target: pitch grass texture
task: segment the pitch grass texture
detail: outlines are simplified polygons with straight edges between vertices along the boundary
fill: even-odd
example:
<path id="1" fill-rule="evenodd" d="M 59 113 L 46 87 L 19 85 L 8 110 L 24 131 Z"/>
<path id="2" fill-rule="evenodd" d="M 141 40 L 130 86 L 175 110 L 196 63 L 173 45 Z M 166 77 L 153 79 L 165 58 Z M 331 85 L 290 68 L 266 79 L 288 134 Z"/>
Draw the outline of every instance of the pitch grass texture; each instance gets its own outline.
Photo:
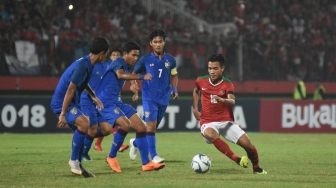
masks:
<path id="1" fill-rule="evenodd" d="M 247 133 L 258 149 L 259 153 L 261 166 L 267 171 L 269 175 L 256 175 L 252 173 L 252 169 L 250 163 L 248 170 L 240 167 L 216 150 L 214 146 L 206 144 L 198 132 L 190 133 L 157 133 L 158 154 L 166 159 L 166 167 L 160 171 L 148 172 L 142 172 L 139 155 L 134 162 L 129 159 L 128 152 L 118 153 L 118 159 L 123 173 L 113 173 L 105 162 L 105 157 L 109 151 L 113 136 L 107 136 L 103 142 L 104 152 L 100 153 L 92 149 L 90 153 L 94 161 L 89 162 L 84 161 L 83 166 L 95 174 L 96 178 L 85 178 L 71 174 L 68 162 L 70 156 L 71 134 L 0 134 L 0 187 L 125 187 L 246 187 L 336 187 L 336 140 L 334 134 L 277 134 Z M 192 171 L 190 164 L 192 157 L 200 152 L 209 156 L 212 162 L 212 166 L 209 172 L 204 174 L 198 174 Z M 245 151 L 238 146 L 230 144 L 234 152 L 239 155 L 245 155 Z M 134 137 L 134 133 L 130 133 L 126 139 L 127 144 L 130 138 Z"/>

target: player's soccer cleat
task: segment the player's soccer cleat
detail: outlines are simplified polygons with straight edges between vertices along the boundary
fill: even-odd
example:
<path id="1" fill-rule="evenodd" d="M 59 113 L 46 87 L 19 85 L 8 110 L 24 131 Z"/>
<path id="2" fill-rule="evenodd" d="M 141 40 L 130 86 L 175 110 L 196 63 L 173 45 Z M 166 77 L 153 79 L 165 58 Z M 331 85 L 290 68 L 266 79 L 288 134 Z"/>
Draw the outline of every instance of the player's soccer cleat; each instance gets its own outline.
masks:
<path id="1" fill-rule="evenodd" d="M 82 174 L 82 169 L 80 167 L 81 164 L 80 163 L 78 160 L 71 160 L 70 158 L 68 165 L 69 163 L 69 165 L 71 169 L 71 171 L 73 174 L 81 176 Z"/>
<path id="2" fill-rule="evenodd" d="M 111 158 L 108 156 L 106 157 L 106 161 L 109 165 L 112 170 L 118 173 L 122 172 L 121 171 L 121 169 L 119 165 L 117 157 Z"/>
<path id="3" fill-rule="evenodd" d="M 248 158 L 246 156 L 242 156 L 240 160 L 239 165 L 245 168 L 249 167 L 248 166 Z"/>
<path id="4" fill-rule="evenodd" d="M 101 146 L 102 145 L 99 145 L 95 144 L 94 147 L 95 150 L 99 152 L 102 152 L 103 150 Z"/>
<path id="5" fill-rule="evenodd" d="M 155 156 L 152 160 L 153 163 L 157 163 L 157 164 L 165 162 L 164 161 L 164 159 L 158 156 Z"/>
<path id="6" fill-rule="evenodd" d="M 86 153 L 87 154 L 83 153 L 82 156 L 82 160 L 85 161 L 92 161 L 91 157 Z"/>
<path id="7" fill-rule="evenodd" d="M 133 138 L 131 139 L 130 140 L 130 147 L 129 158 L 130 156 L 131 160 L 135 160 L 137 153 L 138 148 L 134 146 L 134 143 L 135 139 Z"/>
<path id="8" fill-rule="evenodd" d="M 267 174 L 267 172 L 261 168 L 257 168 L 253 170 L 253 173 L 256 174 Z"/>
<path id="9" fill-rule="evenodd" d="M 80 167 L 82 171 L 82 176 L 85 178 L 96 177 L 94 174 L 88 171 L 80 164 Z"/>
<path id="10" fill-rule="evenodd" d="M 150 162 L 144 165 L 142 165 L 142 170 L 144 171 L 148 171 L 159 170 L 165 167 L 165 164 L 164 163 L 160 163 L 158 164 L 151 161 Z"/>
<path id="11" fill-rule="evenodd" d="M 129 145 L 127 144 L 124 145 L 124 143 L 119 149 L 119 150 L 117 151 L 122 152 L 128 149 L 129 147 Z"/>

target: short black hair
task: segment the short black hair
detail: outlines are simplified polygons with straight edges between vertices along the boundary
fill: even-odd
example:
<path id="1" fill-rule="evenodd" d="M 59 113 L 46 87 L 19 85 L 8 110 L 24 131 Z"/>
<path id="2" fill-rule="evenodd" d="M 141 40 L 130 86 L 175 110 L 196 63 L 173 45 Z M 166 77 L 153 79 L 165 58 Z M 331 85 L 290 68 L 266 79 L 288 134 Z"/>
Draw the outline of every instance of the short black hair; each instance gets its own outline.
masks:
<path id="1" fill-rule="evenodd" d="M 136 42 L 130 41 L 128 42 L 127 42 L 124 44 L 122 48 L 122 52 L 126 52 L 128 53 L 133 50 L 139 50 L 140 52 L 140 47 Z"/>
<path id="2" fill-rule="evenodd" d="M 94 54 L 98 54 L 103 51 L 103 52 L 107 52 L 109 48 L 109 42 L 106 38 L 102 37 L 99 37 L 95 38 L 91 41 L 90 46 L 90 53 Z"/>
<path id="3" fill-rule="evenodd" d="M 122 50 L 119 48 L 112 48 L 109 52 L 108 58 L 109 57 L 111 56 L 113 52 L 119 52 L 121 56 L 122 54 Z"/>
<path id="4" fill-rule="evenodd" d="M 224 66 L 224 64 L 226 61 L 226 59 L 223 54 L 212 54 L 212 55 L 208 57 L 208 63 L 209 61 L 212 62 L 219 62 L 220 66 Z"/>
<path id="5" fill-rule="evenodd" d="M 160 36 L 160 38 L 161 36 L 164 41 L 166 37 L 166 32 L 162 29 L 156 28 L 158 29 L 156 29 L 153 31 L 152 32 L 149 36 L 151 42 L 155 37 L 156 37 Z"/>

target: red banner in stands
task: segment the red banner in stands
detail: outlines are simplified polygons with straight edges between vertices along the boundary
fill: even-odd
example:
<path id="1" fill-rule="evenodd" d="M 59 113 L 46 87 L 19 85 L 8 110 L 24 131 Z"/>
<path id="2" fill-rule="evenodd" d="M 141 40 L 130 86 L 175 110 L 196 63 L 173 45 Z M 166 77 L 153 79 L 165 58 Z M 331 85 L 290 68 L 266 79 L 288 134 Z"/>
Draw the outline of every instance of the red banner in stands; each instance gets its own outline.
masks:
<path id="1" fill-rule="evenodd" d="M 260 132 L 299 133 L 336 133 L 336 101 L 322 101 L 302 100 L 298 101 L 294 100 L 261 100 L 260 107 Z"/>

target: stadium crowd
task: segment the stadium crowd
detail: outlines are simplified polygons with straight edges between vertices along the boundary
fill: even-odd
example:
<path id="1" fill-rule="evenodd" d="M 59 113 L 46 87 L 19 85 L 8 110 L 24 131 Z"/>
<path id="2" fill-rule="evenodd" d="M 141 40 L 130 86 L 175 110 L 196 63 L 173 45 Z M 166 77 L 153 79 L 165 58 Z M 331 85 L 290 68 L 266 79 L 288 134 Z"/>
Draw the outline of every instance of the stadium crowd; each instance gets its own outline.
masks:
<path id="1" fill-rule="evenodd" d="M 212 24 L 218 24 L 226 22 L 235 22 L 239 30 L 239 34 L 215 37 L 204 31 L 200 32 L 192 28 L 189 23 L 181 23 L 178 15 L 174 15 L 167 11 L 162 15 L 154 9 L 149 12 L 141 1 L 131 0 L 78 0 L 74 1 L 62 0 L 1 0 L 0 5 L 0 75 L 10 75 L 3 54 L 10 54 L 15 55 L 15 48 L 14 41 L 21 40 L 28 40 L 35 43 L 39 59 L 40 71 L 42 76 L 59 76 L 66 67 L 76 59 L 89 53 L 88 46 L 89 41 L 98 36 L 103 36 L 110 40 L 111 48 L 120 47 L 124 42 L 133 40 L 140 44 L 142 54 L 150 52 L 149 37 L 150 31 L 156 28 L 164 28 L 168 34 L 166 46 L 166 51 L 176 57 L 178 64 L 178 70 L 182 79 L 194 79 L 196 75 L 207 72 L 206 59 L 212 53 L 224 53 L 229 63 L 227 72 L 232 80 L 237 80 L 237 62 L 238 46 L 242 45 L 244 80 L 274 80 L 279 81 L 294 80 L 298 76 L 307 81 L 336 81 L 336 52 L 336 1 L 330 0 L 229 0 L 225 1 L 217 0 L 164 0 L 191 14 Z M 68 8 L 71 1 L 73 9 Z"/>

